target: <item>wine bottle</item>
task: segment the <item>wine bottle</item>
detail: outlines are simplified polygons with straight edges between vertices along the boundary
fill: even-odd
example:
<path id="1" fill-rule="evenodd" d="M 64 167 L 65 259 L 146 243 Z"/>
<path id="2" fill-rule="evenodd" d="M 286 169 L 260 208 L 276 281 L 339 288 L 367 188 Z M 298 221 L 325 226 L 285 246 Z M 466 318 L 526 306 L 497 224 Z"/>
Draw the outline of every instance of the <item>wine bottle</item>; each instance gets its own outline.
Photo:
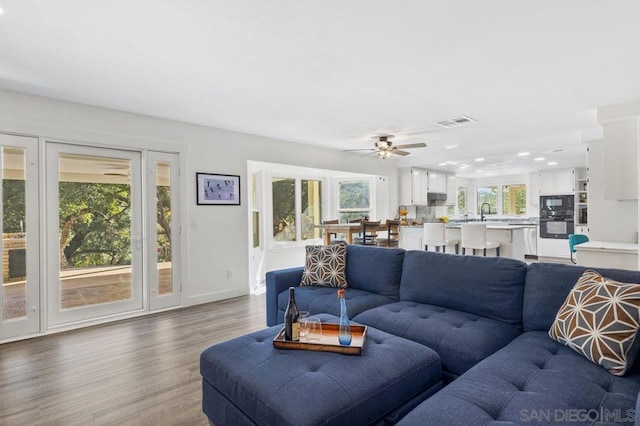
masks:
<path id="1" fill-rule="evenodd" d="M 290 341 L 300 341 L 299 326 L 299 312 L 295 303 L 295 288 L 290 286 L 289 291 L 289 298 L 288 305 L 285 312 L 285 340 Z"/>

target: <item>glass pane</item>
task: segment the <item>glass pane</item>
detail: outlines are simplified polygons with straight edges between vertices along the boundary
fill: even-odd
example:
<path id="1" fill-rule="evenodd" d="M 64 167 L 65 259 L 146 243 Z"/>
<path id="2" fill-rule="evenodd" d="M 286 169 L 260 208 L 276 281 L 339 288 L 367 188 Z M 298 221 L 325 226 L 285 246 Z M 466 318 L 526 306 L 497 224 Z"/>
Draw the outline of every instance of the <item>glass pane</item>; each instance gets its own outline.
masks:
<path id="1" fill-rule="evenodd" d="M 481 214 L 483 204 L 488 203 L 489 206 L 484 205 L 484 214 L 497 214 L 497 196 L 498 190 L 497 186 L 488 186 L 486 187 L 477 187 L 477 213 Z"/>
<path id="2" fill-rule="evenodd" d="M 295 206 L 295 179 L 279 178 L 272 178 L 273 219 L 273 236 L 275 241 L 296 241 L 296 226 L 295 219 L 296 215 Z"/>
<path id="3" fill-rule="evenodd" d="M 20 148 L 13 148 L 3 147 L 2 152 L 2 183 L 3 205 L 2 217 L 3 233 L 3 253 L 2 284 L 3 298 L 2 315 L 4 320 L 26 316 L 26 250 L 27 236 L 26 232 L 25 183 L 25 150 Z"/>
<path id="4" fill-rule="evenodd" d="M 113 158 L 59 154 L 59 248 L 61 295 L 60 305 L 63 309 L 130 299 L 132 295 L 131 264 L 131 161 Z"/>
<path id="5" fill-rule="evenodd" d="M 339 183 L 339 196 L 340 204 L 339 209 L 363 209 L 370 210 L 370 190 L 368 181 L 343 181 Z"/>
<path id="6" fill-rule="evenodd" d="M 173 293 L 172 288 L 172 260 L 171 231 L 171 167 L 169 162 L 158 162 L 156 165 L 156 186 L 157 208 L 156 212 L 157 220 L 157 256 L 158 280 L 157 287 L 159 295 Z"/>
<path id="7" fill-rule="evenodd" d="M 526 186 L 522 183 L 517 185 L 504 185 L 502 188 L 502 200 L 503 214 L 508 215 L 526 215 Z"/>
<path id="8" fill-rule="evenodd" d="M 321 190 L 321 182 L 314 180 L 302 180 L 301 197 L 301 206 L 302 210 L 301 214 L 302 226 L 302 240 L 313 239 L 317 239 L 321 238 L 321 229 L 315 227 L 315 225 L 320 225 L 322 220 L 322 210 L 321 201 L 322 197 Z"/>
<path id="9" fill-rule="evenodd" d="M 364 211 L 365 210 L 361 211 L 358 211 L 340 212 L 340 222 L 343 223 L 348 223 L 351 221 L 357 220 L 361 220 L 366 217 L 368 218 L 369 216 L 369 212 L 368 210 Z"/>
<path id="10" fill-rule="evenodd" d="M 458 187 L 457 190 L 457 206 L 459 214 L 466 214 L 467 212 L 467 188 L 465 187 Z"/>

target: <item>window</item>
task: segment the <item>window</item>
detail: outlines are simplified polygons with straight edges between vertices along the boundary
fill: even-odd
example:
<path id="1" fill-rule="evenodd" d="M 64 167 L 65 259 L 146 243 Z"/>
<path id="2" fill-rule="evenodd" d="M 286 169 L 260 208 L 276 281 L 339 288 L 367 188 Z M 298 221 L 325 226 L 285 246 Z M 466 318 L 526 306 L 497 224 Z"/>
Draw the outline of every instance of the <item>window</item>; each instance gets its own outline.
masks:
<path id="1" fill-rule="evenodd" d="M 467 213 L 467 187 L 463 186 L 458 186 L 456 192 L 456 200 L 455 204 L 447 205 L 447 215 L 453 215 L 457 214 L 459 215 L 463 215 Z"/>
<path id="2" fill-rule="evenodd" d="M 345 223 L 355 219 L 361 219 L 365 217 L 371 217 L 372 212 L 371 205 L 371 186 L 369 180 L 343 180 L 338 182 L 339 190 L 339 213 L 340 221 Z"/>
<path id="3" fill-rule="evenodd" d="M 322 220 L 321 207 L 322 194 L 321 187 L 321 182 L 316 180 L 301 180 L 301 198 L 302 236 L 302 240 L 321 238 L 321 230 L 314 225 L 320 225 Z"/>
<path id="4" fill-rule="evenodd" d="M 477 214 L 481 214 L 482 208 L 483 203 L 489 203 L 489 208 L 484 210 L 485 214 L 489 213 L 494 214 L 498 213 L 498 186 L 486 186 L 482 187 L 476 187 L 477 199 Z"/>
<path id="5" fill-rule="evenodd" d="M 526 215 L 527 211 L 526 202 L 526 185 L 522 184 L 517 184 L 513 185 L 502 185 L 502 214 L 507 215 Z"/>
<path id="6" fill-rule="evenodd" d="M 273 219 L 273 233 L 274 241 L 296 241 L 296 220 L 295 197 L 295 179 L 281 178 L 274 177 L 272 180 Z"/>
<path id="7" fill-rule="evenodd" d="M 272 177 L 273 240 L 277 242 L 284 242 L 316 239 L 320 239 L 320 229 L 314 227 L 322 222 L 322 198 L 321 181 L 291 178 Z"/>

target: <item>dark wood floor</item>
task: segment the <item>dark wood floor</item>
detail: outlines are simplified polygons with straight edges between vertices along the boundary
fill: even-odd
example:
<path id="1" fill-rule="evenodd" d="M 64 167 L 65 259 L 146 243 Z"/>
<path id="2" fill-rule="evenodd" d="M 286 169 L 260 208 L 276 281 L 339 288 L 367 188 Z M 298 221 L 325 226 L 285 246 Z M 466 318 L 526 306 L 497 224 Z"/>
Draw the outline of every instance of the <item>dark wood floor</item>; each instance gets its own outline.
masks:
<path id="1" fill-rule="evenodd" d="M 265 295 L 242 297 L 54 335 L 0 345 L 0 425 L 207 425 L 208 421 L 201 410 L 201 377 L 199 373 L 199 356 L 202 351 L 213 344 L 266 327 Z"/>

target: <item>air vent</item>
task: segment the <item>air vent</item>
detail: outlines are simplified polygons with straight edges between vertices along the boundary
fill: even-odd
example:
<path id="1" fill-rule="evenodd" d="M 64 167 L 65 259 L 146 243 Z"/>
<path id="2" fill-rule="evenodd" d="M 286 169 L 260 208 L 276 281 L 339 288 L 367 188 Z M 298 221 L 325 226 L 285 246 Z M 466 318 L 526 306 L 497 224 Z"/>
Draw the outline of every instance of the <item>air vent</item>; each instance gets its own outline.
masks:
<path id="1" fill-rule="evenodd" d="M 439 125 L 446 128 L 452 128 L 461 126 L 473 123 L 475 122 L 475 120 L 469 117 L 465 116 L 461 116 L 438 122 L 436 123 Z"/>

